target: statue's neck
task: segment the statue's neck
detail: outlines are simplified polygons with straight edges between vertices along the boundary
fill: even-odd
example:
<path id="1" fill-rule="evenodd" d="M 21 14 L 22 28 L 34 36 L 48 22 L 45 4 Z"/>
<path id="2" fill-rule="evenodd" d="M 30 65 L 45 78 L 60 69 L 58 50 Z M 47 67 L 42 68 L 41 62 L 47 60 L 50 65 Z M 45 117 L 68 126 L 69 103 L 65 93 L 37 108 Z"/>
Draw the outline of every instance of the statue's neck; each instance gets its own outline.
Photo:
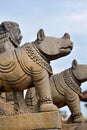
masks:
<path id="1" fill-rule="evenodd" d="M 33 41 L 32 44 L 35 49 L 39 54 L 42 58 L 50 64 L 50 60 L 46 57 L 46 55 L 41 52 L 38 48 L 37 43 L 36 45 Z"/>
<path id="2" fill-rule="evenodd" d="M 81 95 L 81 88 L 80 87 L 81 83 L 77 81 L 77 80 L 72 73 L 71 67 L 70 69 L 67 69 L 62 72 L 61 73 L 67 86 L 73 90 L 75 92 L 79 94 L 80 97 Z"/>
<path id="3" fill-rule="evenodd" d="M 72 68 L 69 69 L 70 74 L 75 82 L 80 86 L 81 84 L 81 82 L 77 80 L 77 79 L 74 75 L 72 71 Z"/>

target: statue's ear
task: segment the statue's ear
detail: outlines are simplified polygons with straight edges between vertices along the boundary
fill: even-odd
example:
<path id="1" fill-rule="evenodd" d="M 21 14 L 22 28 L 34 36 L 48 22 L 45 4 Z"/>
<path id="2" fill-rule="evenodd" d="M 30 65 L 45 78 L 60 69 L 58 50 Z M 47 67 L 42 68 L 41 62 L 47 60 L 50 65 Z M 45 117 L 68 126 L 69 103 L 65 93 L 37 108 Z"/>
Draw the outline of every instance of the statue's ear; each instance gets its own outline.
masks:
<path id="1" fill-rule="evenodd" d="M 45 30 L 41 29 L 37 32 L 37 40 L 38 40 L 42 41 L 45 37 L 44 31 Z"/>
<path id="2" fill-rule="evenodd" d="M 2 26 L 6 29 L 5 30 L 9 31 L 9 24 L 10 26 L 9 22 L 2 22 Z"/>
<path id="3" fill-rule="evenodd" d="M 72 63 L 73 70 L 74 69 L 76 69 L 78 65 L 78 62 L 74 59 Z"/>

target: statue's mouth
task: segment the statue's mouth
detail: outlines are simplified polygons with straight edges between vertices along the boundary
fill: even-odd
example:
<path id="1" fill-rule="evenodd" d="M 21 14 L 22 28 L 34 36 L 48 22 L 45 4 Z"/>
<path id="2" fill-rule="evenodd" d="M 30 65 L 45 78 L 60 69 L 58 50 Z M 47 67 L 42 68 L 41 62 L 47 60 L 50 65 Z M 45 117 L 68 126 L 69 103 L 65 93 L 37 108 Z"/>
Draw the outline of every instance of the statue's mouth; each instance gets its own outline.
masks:
<path id="1" fill-rule="evenodd" d="M 72 50 L 73 47 L 72 46 L 68 46 L 66 47 L 62 47 L 59 49 L 68 49 Z"/>
<path id="2" fill-rule="evenodd" d="M 63 51 L 66 50 L 70 50 L 70 51 L 74 48 L 72 46 L 68 46 L 66 47 L 62 47 L 59 49 Z"/>

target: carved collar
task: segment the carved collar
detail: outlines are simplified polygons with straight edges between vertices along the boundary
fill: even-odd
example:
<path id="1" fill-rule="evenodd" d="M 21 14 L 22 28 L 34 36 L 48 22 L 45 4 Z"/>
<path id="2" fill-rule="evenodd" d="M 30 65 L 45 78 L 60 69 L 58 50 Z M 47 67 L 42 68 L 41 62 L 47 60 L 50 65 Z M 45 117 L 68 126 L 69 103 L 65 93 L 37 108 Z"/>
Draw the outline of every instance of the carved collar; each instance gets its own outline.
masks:
<path id="1" fill-rule="evenodd" d="M 47 70 L 51 76 L 53 74 L 52 69 L 50 65 L 47 61 L 48 60 L 44 60 L 46 59 L 42 57 L 44 56 L 40 55 L 40 53 L 38 49 L 37 50 L 35 45 L 35 48 L 33 44 L 32 46 L 32 43 L 26 43 L 23 47 L 25 50 L 28 56 L 35 62 Z"/>
<path id="2" fill-rule="evenodd" d="M 74 78 L 73 77 L 71 73 L 71 69 L 66 69 L 65 71 L 61 72 L 61 73 L 63 77 L 65 82 L 69 88 L 70 88 L 76 93 L 80 96 L 81 96 L 81 90 L 80 85 L 82 84 L 78 84 Z"/>

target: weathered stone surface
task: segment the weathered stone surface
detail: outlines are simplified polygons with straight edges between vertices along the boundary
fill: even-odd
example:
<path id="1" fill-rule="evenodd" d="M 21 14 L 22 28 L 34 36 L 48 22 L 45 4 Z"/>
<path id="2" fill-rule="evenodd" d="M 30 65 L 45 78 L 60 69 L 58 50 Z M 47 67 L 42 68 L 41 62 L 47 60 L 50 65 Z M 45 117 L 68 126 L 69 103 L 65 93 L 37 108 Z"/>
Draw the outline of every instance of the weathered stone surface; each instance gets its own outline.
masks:
<path id="1" fill-rule="evenodd" d="M 26 130 L 39 129 L 43 129 L 41 128 L 46 129 L 56 129 L 61 128 L 61 119 L 60 114 L 56 111 L 52 112 L 47 112 L 39 113 L 35 113 L 31 114 L 33 113 L 22 115 L 8 116 L 4 116 L 0 117 L 0 130 Z"/>

